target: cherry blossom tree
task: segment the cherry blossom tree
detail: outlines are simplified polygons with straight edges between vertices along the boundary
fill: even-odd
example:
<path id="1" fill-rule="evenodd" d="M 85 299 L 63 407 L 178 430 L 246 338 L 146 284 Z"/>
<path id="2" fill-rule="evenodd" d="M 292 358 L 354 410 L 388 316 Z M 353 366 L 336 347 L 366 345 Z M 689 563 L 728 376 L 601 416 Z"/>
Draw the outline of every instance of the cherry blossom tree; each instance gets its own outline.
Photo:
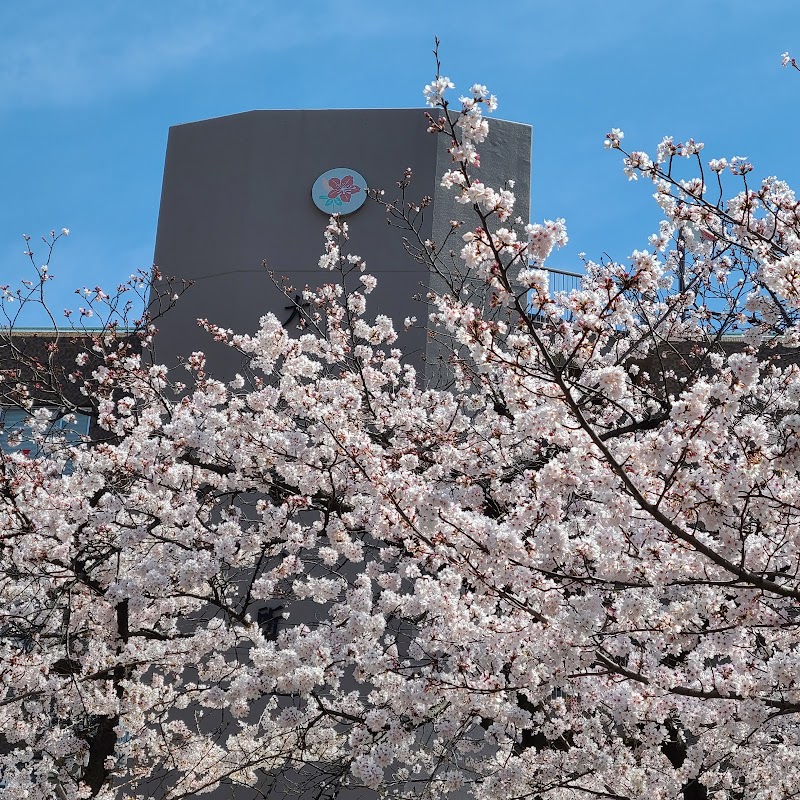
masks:
<path id="1" fill-rule="evenodd" d="M 774 178 L 752 184 L 752 166 L 742 158 L 705 160 L 702 143 L 665 138 L 653 155 L 623 149 L 623 132 L 611 130 L 605 145 L 621 154 L 627 176 L 652 181 L 665 218 L 655 235 L 625 263 L 589 261 L 579 290 L 550 292 L 546 259 L 567 238 L 563 219 L 530 225 L 514 215 L 513 185 L 491 188 L 472 177 L 496 99 L 480 84 L 451 106 L 449 80 L 439 74 L 425 90 L 431 134 L 448 138 L 454 165 L 441 180 L 475 216 L 474 227 L 455 226 L 447 243 L 423 240 L 407 176 L 398 203 L 379 197 L 415 252 L 450 288 L 432 297 L 431 333 L 449 346 L 452 390 L 432 390 L 402 352 L 395 321 L 368 313 L 376 278 L 348 251 L 346 222 L 334 216 L 327 228 L 321 287 L 303 291 L 306 313 L 295 331 L 268 314 L 254 334 L 204 327 L 248 360 L 250 377 L 223 384 L 207 372 L 202 352 L 188 358 L 191 379 L 182 386 L 107 329 L 69 374 L 95 412 L 99 435 L 78 445 L 57 439 L 31 396 L 21 396 L 42 456 L 5 455 L 0 463 L 0 721 L 4 798 L 30 798 L 264 796 L 275 791 L 325 799 L 358 788 L 397 797 L 551 798 L 786 798 L 800 785 L 800 477 L 800 316 L 800 205 L 787 185 Z M 455 275 L 443 256 L 458 239 L 464 267 Z M 135 331 L 145 350 L 154 325 L 144 318 Z"/>

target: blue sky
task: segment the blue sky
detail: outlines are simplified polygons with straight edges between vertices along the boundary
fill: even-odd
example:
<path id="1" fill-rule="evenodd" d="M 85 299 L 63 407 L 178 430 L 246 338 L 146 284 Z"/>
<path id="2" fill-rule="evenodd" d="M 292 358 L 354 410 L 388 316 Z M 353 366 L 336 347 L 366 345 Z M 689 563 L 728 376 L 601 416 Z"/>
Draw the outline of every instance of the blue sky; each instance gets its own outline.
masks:
<path id="1" fill-rule="evenodd" d="M 501 101 L 497 116 L 534 125 L 532 219 L 566 216 L 571 242 L 552 263 L 564 269 L 580 270 L 579 252 L 622 259 L 645 243 L 659 220 L 649 183 L 628 184 L 617 155 L 603 150 L 604 133 L 613 126 L 625 130 L 627 146 L 651 151 L 664 134 L 705 141 L 707 157 L 748 155 L 758 177 L 775 174 L 798 186 L 797 128 L 800 99 L 800 74 L 779 67 L 782 51 L 800 51 L 800 4 L 795 0 L 617 0 L 611 3 L 588 0 L 516 0 L 512 3 L 356 0 L 276 2 L 272 0 L 80 0 L 57 4 L 49 0 L 0 3 L 0 282 L 9 283 L 26 276 L 23 237 L 69 226 L 72 236 L 60 243 L 53 266 L 53 307 L 75 306 L 74 287 L 113 286 L 152 260 L 166 138 L 169 125 L 259 108 L 420 107 L 422 86 L 433 76 L 432 42 L 439 35 L 444 71 L 463 89 L 477 81 L 487 84 Z"/>

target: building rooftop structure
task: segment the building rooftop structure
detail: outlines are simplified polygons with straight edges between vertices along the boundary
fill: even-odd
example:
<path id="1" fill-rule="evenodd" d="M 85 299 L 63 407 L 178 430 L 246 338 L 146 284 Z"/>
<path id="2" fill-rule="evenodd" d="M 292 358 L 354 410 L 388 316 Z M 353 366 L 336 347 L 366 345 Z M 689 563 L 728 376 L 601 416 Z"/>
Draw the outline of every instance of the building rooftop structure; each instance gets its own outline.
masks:
<path id="1" fill-rule="evenodd" d="M 202 317 L 217 325 L 244 333 L 254 331 L 261 316 L 271 311 L 289 324 L 295 315 L 293 297 L 307 285 L 315 286 L 331 279 L 317 266 L 324 249 L 324 230 L 332 210 L 344 216 L 350 230 L 349 250 L 363 259 L 379 284 L 369 299 L 370 315 L 387 314 L 400 325 L 406 317 L 428 318 L 427 291 L 443 288 L 416 254 L 426 241 L 443 243 L 451 241 L 454 220 L 469 221 L 471 210 L 456 202 L 452 191 L 440 186 L 440 177 L 453 164 L 444 137 L 429 134 L 425 109 L 360 109 L 305 111 L 256 111 L 176 126 L 169 133 L 154 261 L 164 274 L 193 282 L 191 289 L 160 323 L 155 355 L 169 365 L 191 350 L 204 349 L 212 373 L 231 377 L 242 367 L 232 351 L 209 341 L 199 348 L 196 320 Z M 479 179 L 498 187 L 515 177 L 516 213 L 529 219 L 532 128 L 528 125 L 494 120 L 490 139 L 482 147 Z M 436 382 L 438 345 L 420 324 L 403 334 L 398 346 L 426 370 L 428 383 Z M 398 201 L 407 218 L 393 217 L 394 228 L 387 228 L 387 209 L 372 195 L 380 191 L 384 202 Z M 460 260 L 445 253 L 449 269 L 460 270 Z M 280 290 L 283 276 L 293 288 L 287 295 Z M 370 199 L 356 205 L 369 191 Z"/>

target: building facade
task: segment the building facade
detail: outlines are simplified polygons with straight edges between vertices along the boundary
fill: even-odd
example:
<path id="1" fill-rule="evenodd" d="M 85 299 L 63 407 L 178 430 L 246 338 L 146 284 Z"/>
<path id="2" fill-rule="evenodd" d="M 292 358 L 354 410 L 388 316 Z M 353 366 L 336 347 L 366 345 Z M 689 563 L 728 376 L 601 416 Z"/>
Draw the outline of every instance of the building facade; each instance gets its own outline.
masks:
<path id="1" fill-rule="evenodd" d="M 154 262 L 164 274 L 193 283 L 178 304 L 159 323 L 155 358 L 168 366 L 197 348 L 206 352 L 210 373 L 230 378 L 242 367 L 234 353 L 197 332 L 198 317 L 243 334 L 254 331 L 262 314 L 273 312 L 289 325 L 296 317 L 295 299 L 306 285 L 314 287 L 331 279 L 317 265 L 324 248 L 323 233 L 330 213 L 346 214 L 352 252 L 366 261 L 368 271 L 378 278 L 378 287 L 369 298 L 368 315 L 388 314 L 399 329 L 406 317 L 414 316 L 422 323 L 404 334 L 398 346 L 419 365 L 424 363 L 429 383 L 436 378 L 437 344 L 426 335 L 428 289 L 441 288 L 427 266 L 412 255 L 426 240 L 449 245 L 443 256 L 449 269 L 460 270 L 460 232 L 453 236 L 452 220 L 474 225 L 471 208 L 456 203 L 453 190 L 440 187 L 440 176 L 453 165 L 445 137 L 432 135 L 423 109 L 378 109 L 368 110 L 257 111 L 175 126 L 169 132 Z M 526 125 L 494 120 L 490 138 L 483 144 L 477 178 L 497 188 L 516 178 L 517 214 L 527 222 L 530 215 L 531 127 Z M 368 192 L 383 192 L 384 202 L 401 197 L 400 183 L 410 168 L 411 182 L 405 193 L 406 204 L 430 200 L 417 219 L 417 232 L 387 226 L 387 210 L 371 197 L 347 214 Z M 287 297 L 270 276 L 279 284 L 284 277 L 293 288 Z M 324 187 L 325 175 L 339 174 Z"/>

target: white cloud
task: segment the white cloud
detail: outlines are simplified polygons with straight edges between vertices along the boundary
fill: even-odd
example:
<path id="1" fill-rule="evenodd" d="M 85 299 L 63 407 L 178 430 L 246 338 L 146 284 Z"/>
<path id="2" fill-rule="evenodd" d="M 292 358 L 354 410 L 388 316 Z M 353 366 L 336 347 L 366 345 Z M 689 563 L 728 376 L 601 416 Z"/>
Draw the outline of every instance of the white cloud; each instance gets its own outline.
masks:
<path id="1" fill-rule="evenodd" d="M 0 12 L 0 110 L 95 102 L 109 96 L 142 89 L 199 63 L 228 61 L 256 52 L 277 53 L 320 38 L 357 33 L 363 35 L 388 27 L 389 21 L 373 4 L 341 0 L 334 4 L 313 0 L 294 4 L 273 0 L 141 0 L 134 2 L 78 0 L 66 6 L 43 0 L 29 0 L 24 4 L 7 4 Z"/>

